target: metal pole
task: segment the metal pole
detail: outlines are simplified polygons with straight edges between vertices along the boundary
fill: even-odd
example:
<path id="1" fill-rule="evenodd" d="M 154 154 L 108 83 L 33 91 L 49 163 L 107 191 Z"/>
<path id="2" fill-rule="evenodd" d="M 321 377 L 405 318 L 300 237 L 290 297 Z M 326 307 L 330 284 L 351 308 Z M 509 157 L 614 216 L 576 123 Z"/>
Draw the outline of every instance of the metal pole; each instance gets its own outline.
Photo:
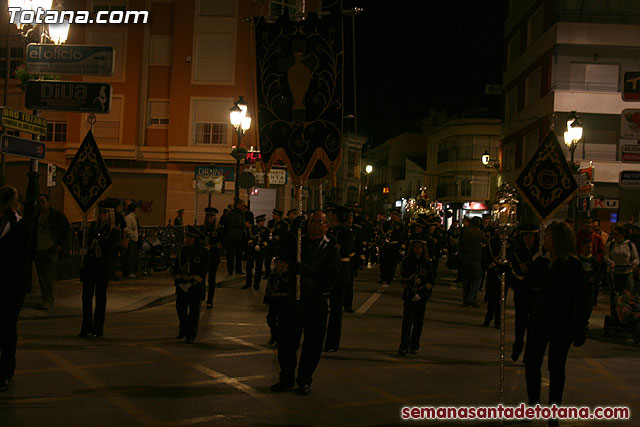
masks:
<path id="1" fill-rule="evenodd" d="M 302 262 L 301 254 L 302 250 L 302 228 L 298 226 L 297 233 L 297 262 L 298 264 Z M 298 205 L 298 211 L 299 215 L 302 215 L 302 185 L 298 185 L 296 188 Z M 301 297 L 301 279 L 300 274 L 296 274 L 296 301 L 300 301 Z"/>
<path id="2" fill-rule="evenodd" d="M 7 108 L 8 100 L 8 81 L 10 77 L 10 31 L 11 25 L 9 22 L 7 25 L 6 56 L 6 65 L 4 87 L 4 100 L 3 105 Z M 5 185 L 6 181 L 6 157 L 4 151 L 1 154 L 1 162 L 0 185 Z M 6 133 L 3 126 L 3 128 L 2 134 Z"/>
<path id="3" fill-rule="evenodd" d="M 500 311 L 501 324 L 500 327 L 500 380 L 499 393 L 500 403 L 504 403 L 505 376 L 504 372 L 505 358 L 505 314 L 506 292 L 506 274 L 504 271 L 501 275 L 501 288 Z M 507 263 L 506 255 L 507 243 L 507 231 L 503 229 L 500 233 L 501 243 L 500 261 L 503 266 Z"/>
<path id="4" fill-rule="evenodd" d="M 322 180 L 320 180 L 319 183 L 319 209 L 323 209 L 323 191 Z"/>

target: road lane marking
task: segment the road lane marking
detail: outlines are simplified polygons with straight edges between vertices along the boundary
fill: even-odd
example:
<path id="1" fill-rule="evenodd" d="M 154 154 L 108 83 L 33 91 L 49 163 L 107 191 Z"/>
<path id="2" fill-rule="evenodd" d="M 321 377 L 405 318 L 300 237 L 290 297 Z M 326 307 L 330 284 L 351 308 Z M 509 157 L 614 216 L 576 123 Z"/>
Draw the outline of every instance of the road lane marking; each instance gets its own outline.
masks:
<path id="1" fill-rule="evenodd" d="M 68 360 L 51 351 L 43 351 L 43 354 L 54 363 L 62 368 L 78 380 L 90 387 L 95 388 L 104 388 L 109 389 L 110 387 Z M 137 407 L 130 401 L 119 396 L 107 394 L 103 397 L 105 398 L 142 424 L 147 425 L 157 425 L 158 421 L 149 414 Z"/>
<path id="2" fill-rule="evenodd" d="M 380 297 L 389 286 L 388 284 L 384 284 L 384 285 L 368 298 L 363 305 L 356 310 L 355 314 L 361 315 L 365 313 Z"/>
<path id="3" fill-rule="evenodd" d="M 253 397 L 260 398 L 265 396 L 253 388 L 239 381 L 239 377 L 235 378 L 227 376 L 223 374 L 198 363 L 190 363 L 191 367 L 220 382 L 228 385 L 252 396 Z M 148 349 L 165 355 L 174 360 L 186 360 L 172 354 L 172 353 L 164 349 L 156 347 L 147 347 Z"/>
<path id="4" fill-rule="evenodd" d="M 212 334 L 215 336 L 220 337 L 232 342 L 251 348 L 258 350 L 263 350 L 266 348 L 263 346 L 261 346 L 242 339 L 235 337 L 228 336 L 220 334 Z"/>
<path id="5" fill-rule="evenodd" d="M 262 354 L 271 354 L 278 350 L 274 349 L 270 350 L 264 349 L 266 350 L 252 351 L 243 352 L 227 353 L 221 353 L 215 354 L 210 356 L 210 358 L 223 357 L 235 357 L 250 356 Z"/>

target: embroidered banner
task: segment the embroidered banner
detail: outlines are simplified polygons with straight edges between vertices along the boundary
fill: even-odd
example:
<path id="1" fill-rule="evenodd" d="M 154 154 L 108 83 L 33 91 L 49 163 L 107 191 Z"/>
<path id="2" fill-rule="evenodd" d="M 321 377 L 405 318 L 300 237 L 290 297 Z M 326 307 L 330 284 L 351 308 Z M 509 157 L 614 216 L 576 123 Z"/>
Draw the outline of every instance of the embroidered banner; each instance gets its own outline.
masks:
<path id="1" fill-rule="evenodd" d="M 82 211 L 86 213 L 97 200 L 108 188 L 112 182 L 105 164 L 91 130 L 89 130 L 63 178 L 63 182 L 78 204 Z"/>
<path id="2" fill-rule="evenodd" d="M 554 132 L 550 131 L 545 139 L 515 182 L 516 188 L 539 217 L 542 222 L 554 213 L 557 209 L 574 195 L 577 189 L 577 185 Z"/>
<path id="3" fill-rule="evenodd" d="M 278 159 L 284 161 L 295 182 L 302 183 L 309 177 L 317 162 L 322 162 L 329 172 L 335 172 L 341 160 L 342 114 L 342 26 L 341 1 L 335 1 L 325 11 L 330 12 L 320 17 L 316 14 L 308 14 L 306 19 L 296 22 L 282 15 L 276 23 L 267 23 L 263 17 L 255 21 L 258 115 L 261 160 L 267 173 Z"/>

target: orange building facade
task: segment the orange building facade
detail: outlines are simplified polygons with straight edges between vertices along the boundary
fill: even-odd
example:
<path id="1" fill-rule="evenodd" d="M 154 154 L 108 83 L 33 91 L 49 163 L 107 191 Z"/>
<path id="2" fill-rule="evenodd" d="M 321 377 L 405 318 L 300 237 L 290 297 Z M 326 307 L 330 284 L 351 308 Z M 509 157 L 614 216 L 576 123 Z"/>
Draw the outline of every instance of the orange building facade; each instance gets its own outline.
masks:
<path id="1" fill-rule="evenodd" d="M 194 186 L 195 166 L 215 165 L 228 173 L 235 169 L 235 161 L 229 153 L 238 140 L 229 120 L 229 110 L 241 94 L 248 103 L 254 124 L 242 139 L 242 146 L 257 146 L 257 120 L 254 35 L 252 25 L 245 17 L 267 15 L 272 5 L 267 2 L 248 0 L 83 0 L 75 2 L 73 9 L 149 10 L 149 22 L 145 24 L 72 25 L 67 43 L 114 47 L 114 71 L 112 77 L 62 76 L 62 80 L 79 80 L 111 83 L 113 90 L 111 113 L 96 115 L 93 132 L 114 183 L 103 196 L 135 201 L 140 207 L 138 212 L 142 225 L 163 225 L 174 218 L 178 209 L 185 209 L 185 223 L 193 223 L 197 216 L 202 223 L 203 209 L 210 203 L 207 194 L 196 196 Z M 50 193 L 53 207 L 63 209 L 71 221 L 81 220 L 82 213 L 68 191 L 63 188 L 62 177 L 89 128 L 86 114 L 43 111 L 42 115 L 47 118 L 46 159 L 40 162 L 40 193 Z M 22 196 L 26 189 L 27 159 L 8 155 L 5 182 L 17 186 Z M 225 182 L 225 193 L 211 195 L 211 205 L 221 210 L 233 201 L 234 181 Z M 24 97 L 15 79 L 10 79 L 7 106 L 24 111 Z M 18 48 L 24 48 L 25 42 L 14 33 L 10 38 L 12 60 L 19 60 Z M 56 187 L 47 187 L 47 164 L 55 164 L 58 170 Z M 278 191 L 280 201 L 289 190 L 283 186 Z"/>

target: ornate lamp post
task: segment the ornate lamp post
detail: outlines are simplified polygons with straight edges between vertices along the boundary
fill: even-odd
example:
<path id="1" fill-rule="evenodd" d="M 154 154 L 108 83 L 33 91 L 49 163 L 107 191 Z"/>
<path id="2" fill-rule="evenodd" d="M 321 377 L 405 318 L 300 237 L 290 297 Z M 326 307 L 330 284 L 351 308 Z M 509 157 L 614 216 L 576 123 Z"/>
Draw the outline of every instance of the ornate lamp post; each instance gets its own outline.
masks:
<path id="1" fill-rule="evenodd" d="M 245 132 L 250 129 L 251 123 L 251 116 L 247 113 L 248 105 L 241 95 L 230 110 L 230 122 L 234 127 L 237 135 L 238 143 L 232 150 L 231 155 L 236 161 L 234 201 L 239 200 L 239 174 L 240 162 L 242 159 L 246 159 L 247 149 L 242 146 L 242 138 Z"/>
<path id="2" fill-rule="evenodd" d="M 501 241 L 500 261 L 502 265 L 507 264 L 507 241 L 509 234 L 518 226 L 517 215 L 517 208 L 518 202 L 516 189 L 508 184 L 503 184 L 498 189 L 492 201 L 491 224 L 497 231 Z M 505 382 L 504 377 L 505 337 L 505 314 L 506 292 L 506 272 L 501 273 L 501 304 L 500 308 L 501 312 L 500 337 L 500 401 L 503 402 Z"/>
<path id="3" fill-rule="evenodd" d="M 579 116 L 576 111 L 572 111 L 570 115 L 567 120 L 567 131 L 564 132 L 564 140 L 570 152 L 571 158 L 571 166 L 573 169 L 574 163 L 574 156 L 575 150 L 580 139 L 582 139 L 583 131 L 583 125 L 581 120 Z"/>
<path id="4" fill-rule="evenodd" d="M 487 168 L 490 169 L 500 169 L 500 164 L 498 160 L 491 160 L 491 156 L 487 150 L 485 150 L 481 157 L 482 164 Z"/>

